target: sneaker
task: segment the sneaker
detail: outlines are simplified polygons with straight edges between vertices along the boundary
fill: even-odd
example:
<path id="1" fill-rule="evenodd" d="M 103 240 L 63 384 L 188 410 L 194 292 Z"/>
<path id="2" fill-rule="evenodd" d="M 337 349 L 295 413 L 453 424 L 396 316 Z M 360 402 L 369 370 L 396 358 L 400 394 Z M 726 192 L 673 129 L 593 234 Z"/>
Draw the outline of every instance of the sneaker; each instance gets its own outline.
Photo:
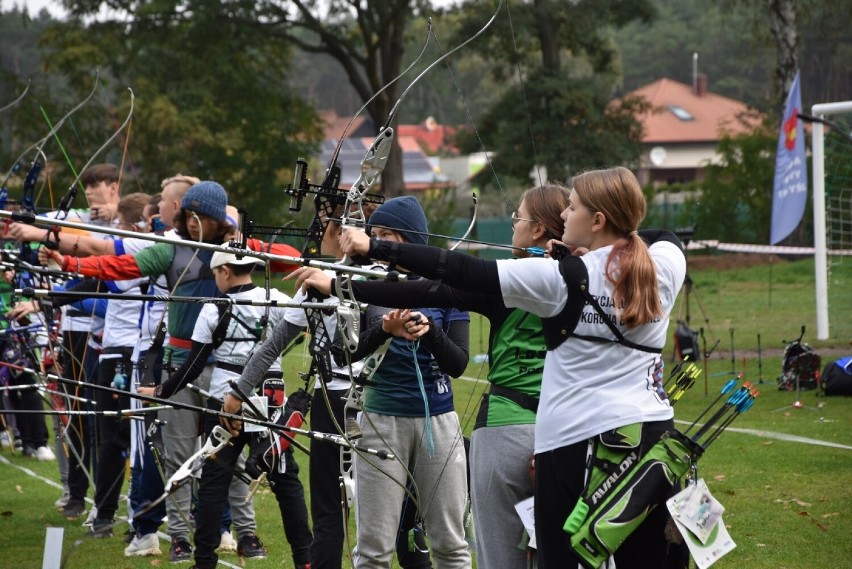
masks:
<path id="1" fill-rule="evenodd" d="M 24 449 L 23 444 L 20 438 L 15 438 L 14 441 L 14 448 L 16 453 L 23 453 Z"/>
<path id="2" fill-rule="evenodd" d="M 93 505 L 91 509 L 88 514 L 87 518 L 81 525 L 84 527 L 91 528 L 97 518 L 97 506 Z"/>
<path id="3" fill-rule="evenodd" d="M 30 458 L 34 458 L 36 457 L 37 449 L 33 447 L 29 446 L 24 446 L 22 450 L 23 457 L 24 456 Z"/>
<path id="4" fill-rule="evenodd" d="M 159 545 L 159 540 L 155 532 L 142 536 L 135 536 L 130 543 L 124 550 L 125 557 L 132 557 L 137 556 L 141 557 L 148 556 L 157 556 L 162 555 Z M 171 558 L 171 550 L 170 555 Z"/>
<path id="5" fill-rule="evenodd" d="M 55 455 L 51 449 L 46 446 L 40 446 L 35 450 L 34 456 L 37 460 L 42 461 L 53 461 L 56 459 Z"/>
<path id="6" fill-rule="evenodd" d="M 0 445 L 3 448 L 11 448 L 12 444 L 11 437 L 7 431 L 2 431 L 0 434 Z"/>
<path id="7" fill-rule="evenodd" d="M 136 530 L 131 526 L 125 532 L 123 538 L 124 543 L 128 544 L 132 543 L 136 536 Z"/>
<path id="8" fill-rule="evenodd" d="M 86 534 L 88 537 L 99 538 L 109 538 L 113 537 L 113 528 L 115 524 L 114 520 L 110 519 L 106 519 L 96 518 L 93 522 L 91 527 Z"/>
<path id="9" fill-rule="evenodd" d="M 70 490 L 66 485 L 63 489 L 63 493 L 60 498 L 57 499 L 54 503 L 55 506 L 61 510 L 69 503 L 70 497 Z"/>
<path id="10" fill-rule="evenodd" d="M 233 553 L 237 551 L 237 543 L 229 531 L 224 531 L 221 536 L 220 544 L 216 550 L 217 553 Z"/>
<path id="11" fill-rule="evenodd" d="M 79 518 L 86 513 L 85 504 L 81 501 L 69 500 L 68 502 L 61 510 L 63 516 L 69 520 L 74 520 Z"/>
<path id="12" fill-rule="evenodd" d="M 188 541 L 181 539 L 173 539 L 170 546 L 169 559 L 171 563 L 177 563 L 185 561 L 190 561 L 192 557 L 192 548 Z"/>
<path id="13" fill-rule="evenodd" d="M 250 534 L 239 538 L 238 542 L 237 551 L 239 556 L 244 558 L 265 559 L 267 553 L 260 540 L 255 534 Z"/>

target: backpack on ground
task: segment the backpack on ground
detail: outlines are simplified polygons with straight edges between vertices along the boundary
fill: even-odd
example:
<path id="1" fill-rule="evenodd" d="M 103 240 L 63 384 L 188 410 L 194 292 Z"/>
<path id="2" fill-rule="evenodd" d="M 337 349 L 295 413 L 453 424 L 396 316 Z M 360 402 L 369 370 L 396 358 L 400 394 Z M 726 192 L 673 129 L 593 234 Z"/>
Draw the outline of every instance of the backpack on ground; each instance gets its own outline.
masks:
<path id="1" fill-rule="evenodd" d="M 852 356 L 847 356 L 829 363 L 824 369 L 821 376 L 820 386 L 823 394 L 827 396 L 843 395 L 848 396 L 852 396 Z"/>

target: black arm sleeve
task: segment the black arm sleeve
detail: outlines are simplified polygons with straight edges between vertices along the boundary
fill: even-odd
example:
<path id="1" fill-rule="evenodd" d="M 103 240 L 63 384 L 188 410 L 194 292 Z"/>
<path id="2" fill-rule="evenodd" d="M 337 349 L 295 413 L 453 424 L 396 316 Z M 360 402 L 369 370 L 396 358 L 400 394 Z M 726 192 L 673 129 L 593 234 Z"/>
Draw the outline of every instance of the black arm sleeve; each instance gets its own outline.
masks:
<path id="1" fill-rule="evenodd" d="M 203 370 L 210 355 L 214 349 L 212 344 L 203 343 L 192 341 L 192 349 L 187 359 L 179 369 L 170 375 L 169 379 L 156 388 L 155 395 L 161 398 L 168 398 L 185 387 L 189 383 L 197 378 Z"/>
<path id="2" fill-rule="evenodd" d="M 428 306 L 438 308 L 456 308 L 460 310 L 472 311 L 489 316 L 498 309 L 506 310 L 502 297 L 498 295 L 489 295 L 464 291 L 433 280 L 422 279 L 397 282 L 376 280 L 364 281 L 352 281 L 352 290 L 356 299 L 361 302 L 395 308 L 404 308 Z M 336 278 L 332 283 L 332 294 L 336 294 Z"/>
<path id="3" fill-rule="evenodd" d="M 106 292 L 106 288 L 101 284 L 103 284 L 101 280 L 94 278 L 84 278 L 72 286 L 67 288 L 65 292 L 86 293 L 95 293 Z M 60 307 L 80 301 L 80 298 L 75 298 L 67 297 L 65 298 L 55 298 L 51 299 L 51 305 L 55 307 Z"/>
<path id="4" fill-rule="evenodd" d="M 413 273 L 432 279 L 438 279 L 449 285 L 460 289 L 488 295 L 501 295 L 496 261 L 478 259 L 467 254 L 453 252 L 445 249 L 408 243 L 400 243 L 371 239 L 369 255 L 372 259 L 385 260 L 405 268 Z"/>
<path id="5" fill-rule="evenodd" d="M 450 322 L 446 333 L 430 319 L 430 329 L 421 339 L 421 343 L 427 347 L 433 355 L 441 370 L 454 378 L 460 376 L 467 367 L 469 355 L 469 320 L 459 320 Z"/>

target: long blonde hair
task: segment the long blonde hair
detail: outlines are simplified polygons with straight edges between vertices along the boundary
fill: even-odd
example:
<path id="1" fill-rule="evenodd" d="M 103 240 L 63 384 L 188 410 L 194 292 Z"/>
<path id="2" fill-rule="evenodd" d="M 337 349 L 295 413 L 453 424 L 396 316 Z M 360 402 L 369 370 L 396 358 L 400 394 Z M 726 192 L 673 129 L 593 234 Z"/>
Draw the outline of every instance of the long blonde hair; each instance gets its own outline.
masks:
<path id="1" fill-rule="evenodd" d="M 650 322 L 663 314 L 658 288 L 655 267 L 645 242 L 637 234 L 639 223 L 644 219 L 647 208 L 644 196 L 637 179 L 631 171 L 623 167 L 590 171 L 574 177 L 573 188 L 584 205 L 594 212 L 600 212 L 605 216 L 609 229 L 618 237 L 607 260 L 606 267 L 606 277 L 614 285 L 616 306 L 621 308 L 620 318 L 629 328 Z"/>

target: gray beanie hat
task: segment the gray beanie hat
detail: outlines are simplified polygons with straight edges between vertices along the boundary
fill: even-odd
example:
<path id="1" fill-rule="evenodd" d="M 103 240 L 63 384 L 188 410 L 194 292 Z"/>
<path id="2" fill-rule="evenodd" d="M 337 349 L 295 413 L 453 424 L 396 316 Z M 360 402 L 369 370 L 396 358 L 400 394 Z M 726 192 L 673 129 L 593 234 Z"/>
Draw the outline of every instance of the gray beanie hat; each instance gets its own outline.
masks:
<path id="1" fill-rule="evenodd" d="M 412 196 L 404 196 L 387 200 L 376 209 L 370 217 L 368 223 L 370 227 L 379 226 L 388 228 L 397 231 L 410 243 L 426 245 L 428 241 L 428 224 L 422 208 L 418 200 Z"/>
<path id="2" fill-rule="evenodd" d="M 191 186 L 181 201 L 181 210 L 190 210 L 197 213 L 219 221 L 225 221 L 227 216 L 226 209 L 228 202 L 227 193 L 221 185 L 213 181 L 203 181 Z"/>

